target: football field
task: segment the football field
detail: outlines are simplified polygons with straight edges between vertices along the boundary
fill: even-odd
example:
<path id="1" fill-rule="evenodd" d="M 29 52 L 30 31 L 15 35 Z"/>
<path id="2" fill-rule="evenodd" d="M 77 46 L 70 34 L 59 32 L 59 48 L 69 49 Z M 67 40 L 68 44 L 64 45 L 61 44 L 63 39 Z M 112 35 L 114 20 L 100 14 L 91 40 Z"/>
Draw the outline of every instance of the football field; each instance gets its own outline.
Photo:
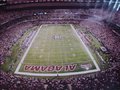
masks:
<path id="1" fill-rule="evenodd" d="M 66 25 L 54 24 L 45 24 L 40 26 L 33 38 L 22 58 L 16 69 L 15 73 L 18 74 L 28 75 L 35 76 L 54 76 L 58 75 L 63 76 L 71 75 L 88 73 L 93 72 L 99 71 L 100 70 L 93 56 L 93 55 L 87 47 L 84 42 L 81 38 L 80 34 L 79 36 L 78 34 L 74 28 L 73 25 L 65 24 Z"/>

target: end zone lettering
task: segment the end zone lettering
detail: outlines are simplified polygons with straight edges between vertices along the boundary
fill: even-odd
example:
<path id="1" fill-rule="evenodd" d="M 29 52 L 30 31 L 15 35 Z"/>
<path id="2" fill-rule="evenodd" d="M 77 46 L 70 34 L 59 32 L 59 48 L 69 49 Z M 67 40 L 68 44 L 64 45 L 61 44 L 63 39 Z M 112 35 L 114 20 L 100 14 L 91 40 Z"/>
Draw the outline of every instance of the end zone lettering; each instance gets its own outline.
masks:
<path id="1" fill-rule="evenodd" d="M 65 66 L 60 65 L 62 66 L 58 65 L 45 66 L 33 65 L 25 65 L 24 67 L 24 71 L 35 72 L 54 72 L 67 71 L 74 71 L 76 69 L 77 65 L 76 64 L 73 64 L 69 65 L 63 65 Z"/>

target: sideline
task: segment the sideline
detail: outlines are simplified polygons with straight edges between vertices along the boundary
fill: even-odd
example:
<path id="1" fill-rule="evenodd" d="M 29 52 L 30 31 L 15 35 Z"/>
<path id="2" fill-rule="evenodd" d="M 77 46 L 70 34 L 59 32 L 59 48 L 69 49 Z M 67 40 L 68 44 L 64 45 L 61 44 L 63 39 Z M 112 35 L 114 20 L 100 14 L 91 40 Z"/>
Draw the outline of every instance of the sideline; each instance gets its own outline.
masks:
<path id="1" fill-rule="evenodd" d="M 27 54 L 30 49 L 30 48 L 32 45 L 32 44 L 37 36 L 42 26 L 43 25 L 41 25 L 34 37 L 31 42 L 25 53 L 22 58 L 15 71 L 15 74 L 17 74 L 21 66 L 22 65 L 25 58 Z"/>
<path id="2" fill-rule="evenodd" d="M 71 26 L 74 32 L 82 43 L 87 52 L 92 60 L 98 71 L 100 71 L 100 69 L 97 63 L 89 50 L 81 38 L 81 33 L 79 36 L 76 30 L 75 29 L 71 23 Z"/>

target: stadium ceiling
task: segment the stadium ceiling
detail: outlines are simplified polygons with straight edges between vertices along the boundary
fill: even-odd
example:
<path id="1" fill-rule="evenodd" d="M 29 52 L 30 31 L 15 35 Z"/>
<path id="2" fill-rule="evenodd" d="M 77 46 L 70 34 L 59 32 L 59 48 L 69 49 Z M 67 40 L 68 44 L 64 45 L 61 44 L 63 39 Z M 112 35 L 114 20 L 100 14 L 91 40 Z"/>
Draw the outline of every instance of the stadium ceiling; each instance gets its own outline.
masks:
<path id="1" fill-rule="evenodd" d="M 117 4 L 120 2 L 119 0 L 1 0 L 0 3 L 0 7 L 7 9 L 21 9 L 25 8 L 23 9 L 27 8 L 25 9 L 29 8 L 27 9 L 34 8 L 98 8 L 107 7 L 114 6 L 111 8 L 116 8 L 118 11 L 120 7 L 120 5 Z"/>
<path id="2" fill-rule="evenodd" d="M 2 0 L 1 2 L 0 0 L 1 5 L 0 6 L 1 6 L 8 9 L 11 9 L 18 8 L 19 6 L 20 10 L 22 8 L 32 8 L 30 7 L 35 8 L 39 8 L 37 7 L 42 8 L 94 8 L 96 5 L 97 2 L 97 7 L 95 8 L 98 8 L 102 6 L 103 2 L 103 0 Z"/>

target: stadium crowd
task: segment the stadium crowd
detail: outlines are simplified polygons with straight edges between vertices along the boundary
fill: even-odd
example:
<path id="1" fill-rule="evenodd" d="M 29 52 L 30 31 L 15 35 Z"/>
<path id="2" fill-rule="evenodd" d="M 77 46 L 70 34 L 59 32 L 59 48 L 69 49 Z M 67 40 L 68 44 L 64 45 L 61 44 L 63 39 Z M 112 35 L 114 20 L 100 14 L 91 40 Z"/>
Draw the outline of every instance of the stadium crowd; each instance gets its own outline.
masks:
<path id="1" fill-rule="evenodd" d="M 54 77 L 54 79 L 40 79 L 36 78 L 38 79 L 32 77 L 32 78 L 21 76 L 14 75 L 9 73 L 6 73 L 1 71 L 0 76 L 1 76 L 0 79 L 0 88 L 4 90 L 22 90 L 20 89 L 25 90 L 119 90 L 120 88 L 120 83 L 119 79 L 120 73 L 119 68 L 120 70 L 120 66 L 119 64 L 117 65 L 114 64 L 113 67 L 110 68 L 104 71 L 99 72 L 95 74 L 88 75 L 84 75 L 66 78 L 67 79 L 57 79 L 57 77 Z"/>
<path id="2" fill-rule="evenodd" d="M 99 41 L 103 43 L 106 48 L 108 48 L 109 52 L 111 52 L 112 55 L 111 56 L 115 58 L 113 59 L 117 58 L 116 59 L 120 59 L 120 48 L 119 50 L 120 46 L 120 37 L 114 34 L 112 30 L 113 29 L 110 29 L 107 25 L 103 24 L 100 25 L 100 24 L 93 21 L 90 21 L 86 20 L 88 21 L 83 21 L 79 24 L 83 27 L 86 27 L 87 29 L 88 30 L 95 35 L 95 36 Z M 117 60 L 119 61 L 120 61 L 120 60 Z"/>
<path id="3" fill-rule="evenodd" d="M 63 79 L 58 76 L 51 79 L 44 79 L 32 77 L 28 77 L 17 75 L 14 74 L 9 72 L 7 73 L 1 70 L 0 71 L 0 88 L 3 90 L 48 90 L 119 90 L 120 88 L 120 37 L 113 33 L 111 29 L 105 25 L 102 21 L 98 22 L 92 20 L 88 18 L 79 22 L 79 25 L 85 28 L 95 35 L 96 38 L 100 40 L 99 41 L 103 43 L 103 44 L 109 51 L 111 56 L 108 61 L 109 68 L 102 70 L 99 72 L 85 75 L 71 76 Z M 24 22 L 20 23 L 15 25 L 16 26 L 7 27 L 6 30 L 0 33 L 0 64 L 4 64 L 5 60 L 5 57 L 9 56 L 11 53 L 11 48 L 24 33 L 36 24 L 29 22 Z M 7 13 L 0 14 L 0 19 L 3 21 L 0 21 L 0 23 L 7 22 L 13 18 L 26 15 L 30 15 L 30 13 L 32 13 L 32 15 L 39 14 L 43 14 L 41 13 L 34 13 L 34 10 L 33 12 L 24 12 L 20 11 L 22 12 L 14 12 L 10 14 L 5 14 Z M 58 18 L 59 21 L 59 17 L 62 18 L 64 17 L 65 18 L 69 17 L 69 15 L 66 15 L 65 17 L 65 13 L 68 14 L 72 13 L 76 14 L 80 13 L 74 10 L 69 11 L 66 11 L 65 9 L 64 14 L 56 14 L 59 13 L 63 13 L 60 11 L 54 10 L 54 12 L 55 13 L 51 14 L 51 17 Z M 83 13 L 88 13 L 91 15 L 89 11 L 84 12 L 83 10 Z M 63 20 L 63 22 L 57 22 L 60 23 L 67 23 Z M 71 18 L 71 14 L 70 17 L 72 20 L 74 17 L 73 15 Z M 50 22 L 55 23 L 51 21 L 46 21 L 48 23 Z M 38 23 L 42 23 L 42 21 L 40 22 L 36 22 Z M 50 15 L 49 14 L 48 16 L 50 19 Z"/>
<path id="4" fill-rule="evenodd" d="M 28 22 L 27 23 L 23 23 L 15 26 L 12 26 L 7 30 L 3 33 L 0 34 L 0 62 L 3 63 L 5 58 L 6 57 L 11 55 L 11 50 L 12 52 L 11 47 L 18 41 L 19 37 L 20 39 L 21 37 L 28 29 L 29 28 L 33 26 L 34 25 Z"/>
<path id="5" fill-rule="evenodd" d="M 119 19 L 120 15 L 120 11 L 116 12 L 114 17 L 113 18 L 113 22 L 117 23 L 115 24 L 120 24 L 120 17 Z"/>
<path id="6" fill-rule="evenodd" d="M 102 16 L 106 17 L 107 13 L 107 11 L 105 11 L 97 9 L 84 9 L 86 10 L 82 9 L 73 9 L 75 10 L 67 9 L 53 9 L 51 10 L 47 9 L 45 10 L 38 9 L 34 10 L 22 10 L 18 11 L 14 10 L 10 11 L 1 11 L 0 16 L 0 23 L 1 25 L 4 24 L 9 21 L 19 18 L 26 16 L 29 17 L 27 16 L 32 16 L 33 18 L 31 19 L 35 19 L 34 17 L 35 15 L 38 20 L 37 16 L 38 17 L 41 19 L 48 20 L 52 18 L 53 19 L 57 18 L 61 19 L 59 18 L 64 19 L 83 19 L 85 15 L 88 16 L 98 15 L 104 17 Z"/>

